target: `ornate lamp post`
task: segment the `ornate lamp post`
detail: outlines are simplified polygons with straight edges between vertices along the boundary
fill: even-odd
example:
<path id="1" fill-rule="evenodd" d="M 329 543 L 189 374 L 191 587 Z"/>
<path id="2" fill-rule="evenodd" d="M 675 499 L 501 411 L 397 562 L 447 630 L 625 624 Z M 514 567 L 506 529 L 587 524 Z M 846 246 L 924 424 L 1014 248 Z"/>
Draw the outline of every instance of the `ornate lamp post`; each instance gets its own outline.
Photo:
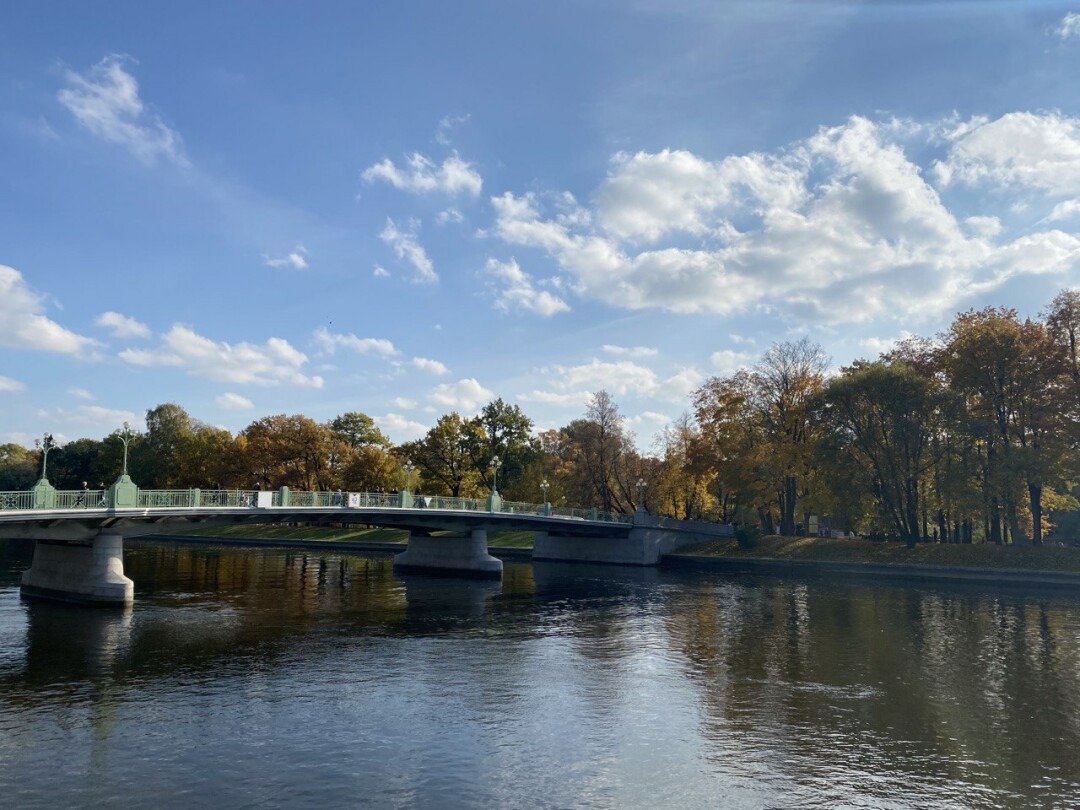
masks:
<path id="1" fill-rule="evenodd" d="M 645 492 L 647 485 L 644 479 L 639 477 L 638 481 L 636 483 L 639 499 L 639 510 L 645 511 Z"/>
<path id="2" fill-rule="evenodd" d="M 128 460 L 129 444 L 134 435 L 134 431 L 132 431 L 128 422 L 124 422 L 122 429 L 118 431 L 117 435 L 123 445 L 123 456 L 122 477 L 128 476 Z"/>
<path id="3" fill-rule="evenodd" d="M 491 491 L 488 497 L 488 511 L 495 512 L 501 511 L 501 498 L 497 490 L 497 472 L 502 463 L 498 456 L 494 455 L 488 464 L 492 471 L 492 484 Z"/>
<path id="4" fill-rule="evenodd" d="M 35 439 L 34 443 L 35 447 L 41 449 L 42 453 L 42 462 L 41 482 L 47 482 L 47 457 L 49 452 L 58 446 L 52 435 L 44 432 L 42 440 Z"/>
<path id="5" fill-rule="evenodd" d="M 547 492 L 550 485 L 546 478 L 541 481 L 540 486 L 543 493 L 543 514 L 550 515 L 551 511 L 547 496 Z"/>
<path id="6" fill-rule="evenodd" d="M 406 462 L 403 468 L 406 474 L 406 486 L 400 495 L 399 505 L 403 508 L 408 508 L 413 506 L 413 499 L 411 487 L 411 481 L 412 475 L 416 468 L 414 463 L 411 460 Z"/>

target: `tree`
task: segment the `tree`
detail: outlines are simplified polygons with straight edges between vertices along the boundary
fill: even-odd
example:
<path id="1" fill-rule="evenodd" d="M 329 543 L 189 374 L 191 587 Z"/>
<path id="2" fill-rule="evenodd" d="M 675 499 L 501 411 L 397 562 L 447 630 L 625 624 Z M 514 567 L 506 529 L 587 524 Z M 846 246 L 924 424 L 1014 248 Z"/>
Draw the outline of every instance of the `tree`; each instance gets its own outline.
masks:
<path id="1" fill-rule="evenodd" d="M 12 443 L 0 444 L 0 491 L 18 491 L 30 489 L 37 479 L 40 467 L 37 454 L 18 444 Z"/>
<path id="2" fill-rule="evenodd" d="M 400 446 L 399 452 L 419 468 L 425 484 L 437 487 L 454 497 L 469 497 L 479 494 L 481 480 L 469 449 L 478 441 L 479 427 L 471 421 L 466 421 L 456 411 L 439 418 L 436 423 L 423 438 Z"/>
<path id="3" fill-rule="evenodd" d="M 813 397 L 823 386 L 828 359 L 819 345 L 804 338 L 797 342 L 785 342 L 771 346 L 751 371 L 752 389 L 751 402 L 758 412 L 762 433 L 768 456 L 768 470 L 773 478 L 780 515 L 780 534 L 795 535 L 797 501 L 804 491 L 810 473 L 815 427 L 808 407 Z"/>
<path id="4" fill-rule="evenodd" d="M 533 423 L 517 405 L 509 405 L 500 398 L 485 406 L 470 423 L 470 429 L 467 433 L 469 454 L 473 465 L 485 486 L 490 488 L 492 481 L 491 459 L 497 456 L 500 460 L 499 479 L 504 492 L 514 492 L 526 468 L 538 454 L 538 444 L 531 434 Z"/>
<path id="5" fill-rule="evenodd" d="M 941 397 L 932 379 L 906 363 L 860 362 L 844 370 L 828 384 L 817 402 L 816 416 L 830 433 L 835 447 L 845 450 L 866 470 L 865 480 L 871 483 L 871 493 L 886 520 L 911 548 L 921 536 L 920 497 L 923 479 L 935 462 L 935 416 L 941 409 Z"/>
<path id="6" fill-rule="evenodd" d="M 338 485 L 332 463 L 335 446 L 335 437 L 328 427 L 302 415 L 287 416 L 283 414 L 257 420 L 243 431 L 245 442 L 245 466 L 262 486 L 278 487 L 283 486 L 304 490 L 333 489 Z"/>
<path id="7" fill-rule="evenodd" d="M 366 414 L 358 412 L 347 412 L 332 419 L 329 423 L 329 429 L 343 442 L 350 448 L 354 450 L 364 447 L 373 446 L 388 449 L 392 446 L 391 442 L 375 424 L 373 419 Z"/>

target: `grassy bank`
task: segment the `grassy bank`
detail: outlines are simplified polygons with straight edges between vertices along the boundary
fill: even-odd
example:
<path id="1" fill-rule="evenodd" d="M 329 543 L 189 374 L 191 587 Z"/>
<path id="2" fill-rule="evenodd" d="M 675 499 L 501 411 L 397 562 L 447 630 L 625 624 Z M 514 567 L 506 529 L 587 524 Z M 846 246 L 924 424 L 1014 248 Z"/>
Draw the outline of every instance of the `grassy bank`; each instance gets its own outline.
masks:
<path id="1" fill-rule="evenodd" d="M 999 546 L 991 544 L 964 545 L 944 544 L 920 544 L 910 549 L 900 543 L 872 542 L 860 539 L 800 538 L 769 536 L 762 539 L 757 547 L 750 549 L 740 548 L 734 539 L 725 539 L 683 548 L 675 553 L 682 556 L 726 557 L 831 562 L 918 565 L 996 569 L 1014 569 L 1048 571 L 1080 572 L 1080 547 L 1037 547 Z"/>
<path id="2" fill-rule="evenodd" d="M 339 541 L 405 544 L 409 531 L 401 529 L 356 526 L 341 528 L 318 526 L 256 525 L 233 525 L 201 528 L 180 533 L 206 537 L 218 537 L 232 539 L 317 540 L 331 542 Z M 489 547 L 506 548 L 531 548 L 533 544 L 533 532 L 529 531 L 489 533 L 488 540 Z M 432 532 L 437 536 L 451 535 L 451 532 Z"/>

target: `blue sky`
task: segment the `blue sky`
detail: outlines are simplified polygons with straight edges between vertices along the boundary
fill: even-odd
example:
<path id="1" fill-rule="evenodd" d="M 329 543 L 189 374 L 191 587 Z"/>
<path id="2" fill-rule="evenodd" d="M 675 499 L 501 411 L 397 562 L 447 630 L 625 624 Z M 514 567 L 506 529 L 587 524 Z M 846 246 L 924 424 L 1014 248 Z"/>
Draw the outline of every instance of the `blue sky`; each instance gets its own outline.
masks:
<path id="1" fill-rule="evenodd" d="M 367 412 L 397 441 L 414 438 L 451 408 L 469 414 L 497 395 L 521 406 L 543 429 L 581 416 L 589 391 L 612 391 L 644 448 L 706 377 L 752 362 L 771 342 L 808 336 L 823 344 L 837 366 L 877 353 L 906 332 L 935 334 L 960 310 L 1003 303 L 1035 316 L 1060 288 L 1080 284 L 1080 4 L 1032 2 L 716 2 L 640 1 L 560 3 L 5 3 L 0 10 L 0 439 L 28 443 L 41 432 L 100 437 L 159 403 L 175 400 L 203 421 L 237 430 L 264 414 L 301 412 L 322 420 L 351 409 Z"/>

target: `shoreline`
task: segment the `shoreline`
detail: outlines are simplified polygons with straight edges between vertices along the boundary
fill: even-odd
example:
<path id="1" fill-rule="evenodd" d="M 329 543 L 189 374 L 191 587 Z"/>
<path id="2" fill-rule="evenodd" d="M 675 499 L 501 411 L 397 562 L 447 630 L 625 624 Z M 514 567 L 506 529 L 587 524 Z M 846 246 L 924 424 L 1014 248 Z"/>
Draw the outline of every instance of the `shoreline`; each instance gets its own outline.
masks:
<path id="1" fill-rule="evenodd" d="M 681 570 L 705 570 L 763 576 L 793 576 L 809 578 L 874 579 L 922 583 L 953 582 L 994 585 L 1021 585 L 1080 590 L 1080 572 L 1033 569 L 837 561 L 831 560 L 783 559 L 754 556 L 681 553 L 663 555 L 658 568 Z M 293 548 L 329 551 L 399 553 L 405 550 L 405 544 L 376 541 L 325 540 L 290 538 L 215 537 L 204 535 L 171 535 L 145 535 L 128 538 L 133 541 L 151 541 L 169 539 L 184 543 L 271 548 Z M 519 561 L 532 561 L 532 548 L 489 546 L 488 552 L 496 558 Z"/>

